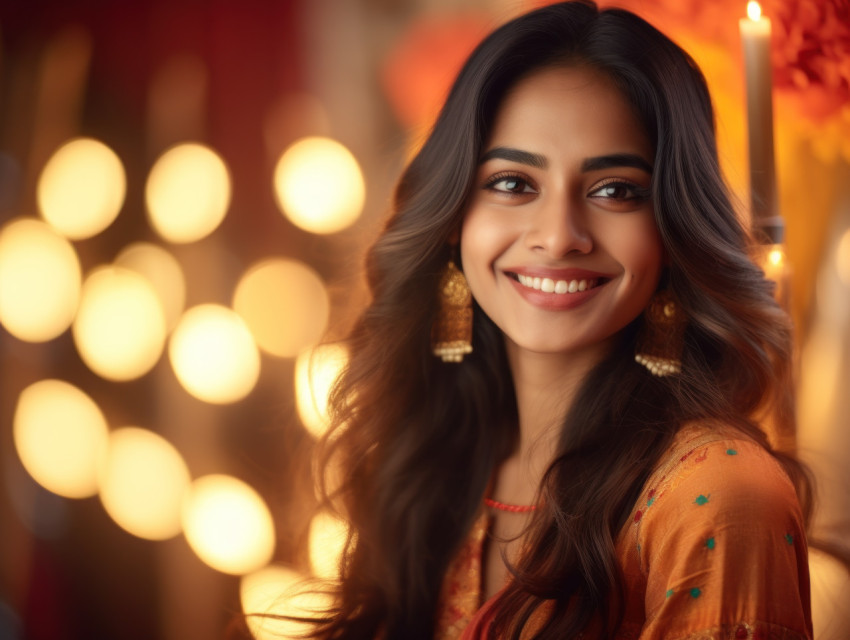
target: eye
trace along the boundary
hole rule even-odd
[[[529,193],[536,193],[536,190],[529,179],[520,175],[511,173],[502,173],[494,175],[488,180],[484,186],[485,189],[510,195],[519,195]]]
[[[650,198],[650,190],[635,183],[617,178],[612,178],[599,185],[593,187],[588,195],[589,197],[620,201],[642,201]]]

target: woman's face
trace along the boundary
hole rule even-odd
[[[464,272],[476,301],[504,334],[509,347],[541,353],[567,353],[602,346],[642,312],[657,287],[664,257],[649,195],[654,152],[646,134],[620,92],[606,76],[586,67],[544,69],[523,79],[507,95],[498,112],[490,140],[481,159],[469,207],[462,226],[460,244]]]

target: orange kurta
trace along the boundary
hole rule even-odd
[[[701,427],[689,427],[682,430],[649,479],[616,543],[616,553],[622,572],[626,594],[625,619],[617,637],[622,640],[796,640],[812,637],[806,540],[801,513],[793,485],[775,459],[757,445],[739,435]],[[438,638],[444,640],[484,638],[494,612],[495,598],[481,604],[481,559],[489,522],[485,512],[478,520],[446,577],[438,624]]]

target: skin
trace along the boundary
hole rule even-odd
[[[491,496],[509,504],[532,504],[543,473],[553,459],[559,426],[583,377],[609,350],[615,336],[644,310],[658,285],[665,258],[649,195],[653,157],[652,145],[623,96],[607,77],[588,67],[560,67],[543,69],[519,81],[502,103],[482,159],[460,236],[462,265],[474,298],[504,334],[518,405],[520,440],[518,451],[497,470]],[[494,543],[485,550],[485,591],[488,598],[504,586],[507,574],[503,558],[515,559],[528,516],[497,512],[493,524]],[[530,285],[537,276],[540,290],[523,285],[519,279]],[[557,293],[572,286],[574,293]]]

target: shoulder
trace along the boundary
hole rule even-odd
[[[645,581],[645,606],[648,619],[662,628],[700,630],[742,621],[775,624],[806,634],[809,630],[807,552],[802,514],[793,485],[781,465],[764,447],[733,431],[702,427],[685,430],[674,442],[647,483],[629,525],[640,569]]]
[[[659,526],[668,529],[680,525],[686,527],[717,526],[749,529],[770,526],[801,526],[802,516],[794,487],[779,461],[759,444],[729,429],[700,426],[684,429],[662,458],[644,489],[643,512],[638,519],[646,518],[641,531],[643,538]]]

